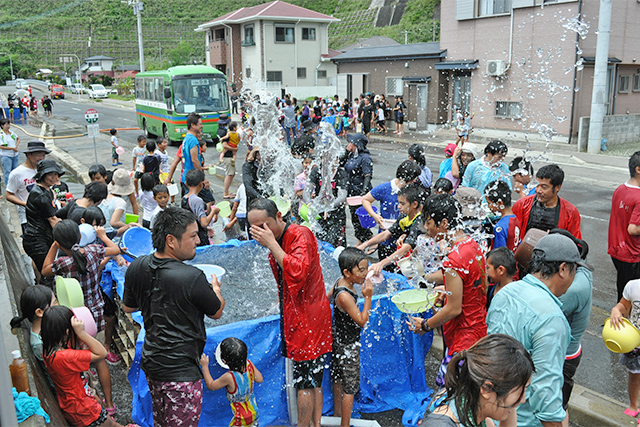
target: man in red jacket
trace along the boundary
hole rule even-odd
[[[330,305],[326,294],[316,238],[308,227],[285,223],[274,201],[262,198],[253,201],[248,208],[247,218],[251,226],[250,233],[252,238],[271,251],[269,258],[272,270],[278,284],[281,313],[281,331],[284,356],[293,360],[294,387],[298,390],[298,427],[319,427],[322,413],[322,380],[326,353],[332,351],[332,321]]]
[[[525,232],[532,228],[548,231],[554,228],[561,228],[568,231],[577,238],[581,239],[580,220],[580,215],[576,207],[567,201],[558,197],[564,178],[564,173],[559,166],[552,164],[541,167],[536,174],[538,183],[535,195],[530,195],[518,200],[513,206],[512,210],[520,222]]]

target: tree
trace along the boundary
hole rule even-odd
[[[172,66],[181,65],[185,65],[190,64],[193,50],[191,43],[181,42],[168,51],[168,57],[172,65]]]

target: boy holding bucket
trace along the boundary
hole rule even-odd
[[[202,170],[192,169],[187,172],[186,177],[186,184],[189,191],[183,198],[181,203],[181,207],[194,213],[198,219],[197,223],[198,227],[198,235],[200,239],[198,246],[202,246],[209,245],[209,234],[208,227],[211,222],[216,222],[220,211],[218,207],[212,205],[209,209],[209,213],[206,212],[207,209],[204,200],[198,196],[202,189],[205,178]]]

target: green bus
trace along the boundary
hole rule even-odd
[[[216,140],[217,135],[218,119],[221,114],[230,114],[230,101],[227,88],[227,80],[225,74],[212,67],[197,65],[171,67],[166,70],[161,70],[138,73],[135,77],[135,98],[137,122],[139,127],[144,130],[147,137],[162,136],[170,142],[180,143],[186,135],[187,131],[186,121],[189,114],[193,112],[202,115],[203,129],[203,139],[210,141]]]

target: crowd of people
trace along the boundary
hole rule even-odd
[[[376,108],[394,116],[401,134],[404,106],[400,97],[392,109],[383,96],[364,95],[353,103],[319,99],[299,107],[291,96],[282,100],[281,141],[299,161],[289,212],[283,212],[264,187],[262,148],[254,144],[255,118],[248,116],[246,103],[241,101],[242,125],[222,116],[219,122],[220,161],[225,171],[223,198],[231,202],[231,215],[221,221],[227,238],[252,239],[269,250],[269,262],[278,287],[283,356],[291,360],[297,393],[298,425],[319,427],[322,410],[322,379],[327,354],[332,353],[331,370],[336,416],[348,427],[360,380],[360,332],[368,323],[373,289],[369,275],[399,271],[398,262],[408,258],[421,264],[426,273],[420,282],[439,294],[433,314],[412,317],[406,326],[419,335],[439,330],[447,347],[435,381],[442,389],[436,393],[421,424],[429,426],[482,425],[558,426],[569,421],[566,410],[582,352],[580,341],[589,321],[593,275],[587,262],[588,246],[582,238],[578,208],[559,196],[564,180],[564,170],[552,163],[535,171],[527,158],[517,157],[507,165],[508,145],[498,140],[487,143],[481,156],[478,147],[464,139],[446,146],[437,179],[427,165],[423,144],[412,144],[391,180],[372,186],[373,165],[367,135],[374,129]],[[25,318],[31,321],[31,347],[51,377],[64,415],[75,425],[115,425],[108,365],[121,362],[112,345],[116,309],[111,295],[100,286],[101,271],[110,259],[127,267],[122,301],[125,312],[141,311],[146,332],[141,361],[149,386],[156,425],[197,425],[202,407],[203,385],[212,390],[225,389],[235,415],[230,425],[258,426],[259,417],[253,384],[272,380],[247,358],[250,349],[237,337],[222,341],[219,355],[229,371],[215,380],[209,372],[209,355],[203,355],[206,338],[203,316],[218,319],[224,314],[225,301],[217,278],[183,262],[194,258],[197,245],[208,245],[220,212],[204,174],[206,166],[201,117],[193,112],[187,120],[188,133],[170,165],[166,140],[153,141],[140,136],[132,153],[132,173],[121,167],[109,172],[102,165],[91,166],[83,196],[73,201],[54,192],[64,173],[40,141],[28,142],[25,162],[8,173],[6,199],[19,207],[25,251],[33,261],[37,285],[27,288],[20,299],[21,316],[11,321],[14,328]],[[623,315],[640,327],[635,304],[640,298],[640,192],[640,155],[637,151],[629,161],[631,180],[615,191],[609,235],[611,256],[618,272],[619,304],[612,310],[612,323],[619,324]],[[94,340],[70,310],[56,305],[52,279],[55,274],[78,279],[101,336]],[[344,120],[336,135],[362,124],[362,132],[347,133],[344,150],[328,168],[318,167],[318,122],[334,116]],[[155,252],[126,263],[116,242],[129,227],[150,228]],[[337,261],[342,276],[326,291],[320,263],[317,240],[342,248]],[[638,417],[639,375],[637,353],[622,357],[630,375],[630,415]],[[100,403],[83,388],[85,373],[94,362],[105,400]],[[330,202],[316,219],[305,212],[318,196],[324,179],[328,182]],[[240,144],[246,144],[242,183],[235,194],[230,193]],[[19,138],[13,138],[7,124],[0,123],[10,156],[18,152]],[[176,201],[169,188],[179,164],[183,168],[180,177],[181,198]],[[120,164],[116,129],[111,131],[114,167]],[[360,224],[363,209],[378,229]],[[355,234],[347,236],[348,216]],[[139,215],[139,221],[126,221],[126,215]],[[358,306],[359,291],[365,304]]]

